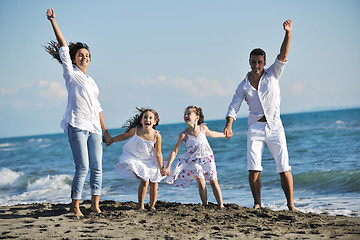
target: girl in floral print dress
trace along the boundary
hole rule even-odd
[[[198,184],[200,197],[204,206],[208,205],[207,197],[206,182],[210,182],[213,192],[218,204],[219,208],[223,208],[223,201],[220,187],[217,180],[217,172],[213,152],[207,140],[206,136],[216,138],[221,137],[225,137],[223,133],[212,131],[204,124],[204,116],[200,107],[188,106],[184,114],[184,120],[188,127],[188,128],[180,133],[178,140],[169,157],[167,165],[162,171],[162,175],[169,175],[165,181],[171,185],[180,187],[186,187],[191,184],[192,181],[196,180]],[[170,168],[183,142],[185,140],[186,146],[185,153],[181,155],[176,165],[170,174]]]

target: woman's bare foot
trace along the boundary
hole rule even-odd
[[[90,207],[91,212],[98,213],[98,214],[102,212],[101,211],[99,207],[100,195],[92,195],[91,198],[91,209]]]
[[[92,207],[90,208],[91,212],[98,213],[98,214],[102,212],[99,207]]]
[[[70,208],[70,212],[74,213],[77,217],[80,217],[84,216],[81,211],[80,208],[79,204],[79,200],[77,199],[72,199],[71,207]]]
[[[220,209],[223,209],[224,207],[224,205],[222,204],[220,205],[218,205],[219,210]]]
[[[74,213],[77,217],[83,217],[84,216],[80,210],[80,208],[78,208],[74,207],[76,208],[72,208],[71,207],[70,212]]]

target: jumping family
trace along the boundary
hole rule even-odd
[[[214,155],[207,138],[232,138],[232,125],[243,101],[247,102],[249,108],[247,142],[247,170],[249,174],[249,183],[254,200],[254,209],[261,208],[261,181],[260,174],[263,169],[261,164],[262,154],[266,143],[276,163],[276,170],[279,174],[289,210],[296,211],[293,199],[293,182],[284,129],[280,117],[280,93],[279,80],[287,63],[287,56],[289,51],[292,31],[292,20],[286,20],[283,24],[285,35],[279,53],[274,62],[269,68],[265,68],[267,62],[265,51],[259,48],[252,50],[249,57],[250,70],[238,86],[226,113],[226,124],[223,132],[212,131],[204,122],[204,116],[202,108],[197,106],[187,106],[182,117],[187,128],[179,133],[178,139],[168,158],[166,166],[164,164],[161,146],[163,137],[156,128],[160,120],[159,115],[154,109],[146,108],[137,108],[139,113],[128,120],[124,126],[125,132],[114,137],[110,136],[105,123],[99,98],[99,89],[95,81],[87,73],[87,69],[91,61],[90,49],[85,43],[79,42],[67,44],[57,22],[54,9],[47,9],[46,15],[52,26],[57,41],[51,41],[44,49],[63,66],[63,76],[68,94],[67,106],[61,125],[68,138],[75,165],[75,171],[71,188],[71,211],[78,216],[83,216],[79,205],[86,176],[90,169],[91,211],[97,213],[101,212],[99,205],[102,185],[102,142],[109,146],[116,142],[127,141],[124,145],[119,161],[115,166],[115,170],[121,178],[139,180],[138,195],[138,210],[145,210],[144,200],[150,184],[150,210],[155,210],[159,187],[158,183],[163,180],[172,186],[187,188],[195,179],[198,185],[200,198],[204,206],[208,205],[206,183],[210,183],[215,198],[220,209],[224,207],[223,200],[218,178]],[[185,141],[185,152],[181,154],[173,169],[171,166]]]

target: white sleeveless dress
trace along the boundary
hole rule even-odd
[[[135,128],[135,133],[133,137],[123,146],[123,152],[119,159],[119,161],[115,167],[116,172],[123,178],[136,180],[137,179],[141,179],[145,181],[160,182],[164,178],[161,174],[155,157],[155,142],[158,131],[156,133],[154,141],[150,141],[140,138],[137,134],[137,128]]]
[[[212,150],[208,142],[205,134],[201,130],[199,135],[196,137],[189,135],[184,131],[187,136],[185,153],[181,155],[176,165],[173,169],[170,174],[165,181],[166,182],[171,185],[180,187],[185,187],[190,186],[191,182],[199,178],[204,178],[208,182],[217,179],[217,174],[215,162]]]

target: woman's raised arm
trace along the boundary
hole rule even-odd
[[[50,21],[54,31],[56,37],[58,42],[61,47],[67,46],[65,39],[61,32],[56,20],[55,13],[56,12],[52,9],[47,9],[47,13],[46,14],[49,21]]]

